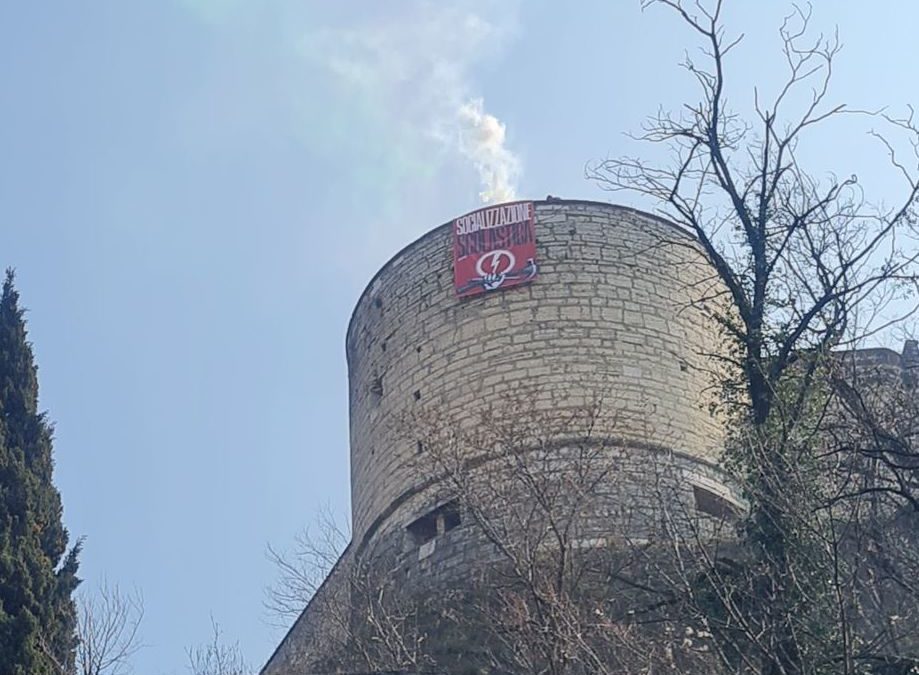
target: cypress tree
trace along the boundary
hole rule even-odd
[[[37,371],[12,271],[8,269],[0,298],[0,670],[5,675],[67,675],[73,671],[76,621],[72,594],[79,582],[76,575],[80,542],[68,551],[68,534],[62,523],[62,507],[60,494],[53,484],[52,428],[45,414],[38,411],[38,388]]]

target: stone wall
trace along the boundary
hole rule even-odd
[[[584,508],[573,514],[566,499],[557,499],[551,510],[554,518],[572,525],[570,543],[574,549],[628,548],[654,541],[668,541],[665,528],[680,522],[698,529],[709,525],[720,530],[726,518],[730,522],[744,507],[717,466],[687,456],[647,447],[609,447],[603,447],[602,466],[592,468],[610,472],[581,504]],[[369,540],[359,553],[366,559],[378,558],[398,562],[391,567],[408,589],[429,593],[441,589],[461,587],[494,563],[508,562],[490,542],[467,509],[460,505],[453,529],[443,528],[422,541],[406,526],[384,530]],[[486,520],[490,530],[507,532],[503,539],[506,544],[521,544],[527,535],[520,532],[523,519],[509,515],[515,503],[528,512],[531,524],[543,524],[542,514],[533,515],[527,504],[533,497],[526,485],[507,478],[511,465],[495,459],[468,471],[472,490],[464,498],[478,500],[476,517]],[[586,462],[571,458],[571,448],[552,448],[561,457],[539,488],[554,494],[553,479],[561,486],[575,483],[574,475],[591,471]],[[451,490],[433,488],[421,491],[405,505],[403,512],[421,518],[450,503]],[[707,505],[699,501],[703,493],[734,513],[706,513]],[[510,484],[505,491],[495,491],[492,486],[476,492],[475,482],[503,480]],[[495,505],[482,503],[489,496],[497,496]]]

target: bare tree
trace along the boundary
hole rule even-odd
[[[266,589],[264,605],[270,621],[284,628],[289,627],[315,595],[340,558],[350,540],[350,533],[346,523],[340,522],[327,506],[319,510],[315,526],[311,528],[305,528],[295,536],[292,547],[281,551],[269,543],[266,556],[276,569],[277,575],[273,584]]]
[[[645,7],[661,6],[676,13],[702,44],[700,59],[687,56],[683,66],[699,86],[700,98],[672,114],[662,111],[650,120],[637,140],[666,147],[674,163],[661,165],[630,157],[608,159],[588,166],[588,175],[609,190],[633,192],[656,201],[665,215],[694,233],[725,291],[701,304],[724,328],[726,344],[721,353],[735,374],[724,382],[726,408],[734,414],[736,433],[727,455],[743,483],[751,509],[744,533],[751,557],[740,580],[717,575],[719,585],[732,591],[717,608],[729,616],[722,638],[744,636],[732,646],[749,671],[773,675],[813,672],[856,672],[884,655],[859,643],[845,610],[841,550],[850,521],[839,512],[856,513],[859,505],[830,499],[834,486],[828,484],[817,441],[831,405],[825,393],[832,349],[856,344],[915,311],[915,302],[895,306],[892,299],[915,298],[917,282],[916,208],[919,191],[919,132],[911,111],[905,116],[854,109],[831,100],[830,85],[839,37],[809,36],[810,7],[795,7],[779,30],[788,77],[769,101],[754,87],[749,118],[729,106],[726,64],[742,37],[729,37],[722,22],[723,1],[646,0]],[[798,145],[809,132],[846,116],[861,116],[884,129],[870,129],[901,180],[902,197],[894,208],[878,208],[864,195],[853,171],[820,179],[799,160]]]
[[[189,669],[192,675],[250,675],[251,671],[242,656],[239,648],[238,643],[226,643],[219,626],[212,618],[212,638],[206,643],[187,650]]]
[[[906,134],[914,157],[906,163],[879,132],[873,132],[888,151],[906,186],[900,206],[886,210],[875,209],[859,190],[856,176],[818,180],[799,163],[795,150],[803,134],[846,114],[871,114],[828,101],[833,61],[839,50],[838,37],[808,39],[809,11],[796,8],[779,29],[789,76],[776,97],[766,104],[754,88],[752,124],[727,106],[725,62],[742,38],[728,39],[721,18],[723,0],[709,3],[674,0],[646,0],[645,7],[659,5],[675,10],[702,41],[703,63],[687,56],[683,66],[700,85],[701,101],[685,105],[679,114],[658,113],[637,139],[667,146],[675,158],[673,165],[655,166],[637,158],[608,159],[588,167],[588,175],[610,191],[631,191],[656,200],[666,215],[695,234],[721,282],[726,303],[704,301],[703,309],[714,314],[738,348],[732,361],[753,425],[762,426],[773,412],[779,390],[778,383],[803,353],[865,338],[878,325],[853,325],[856,309],[864,315],[899,293],[915,291],[917,258],[915,220],[919,180],[919,134],[911,115],[900,119],[881,113],[871,116]]]
[[[349,560],[337,586],[319,588],[311,600],[310,614],[322,618],[323,628],[311,635],[314,660],[308,662],[316,672],[420,671],[463,672],[462,667],[495,672],[580,673],[761,673],[761,654],[773,649],[767,628],[772,617],[760,608],[765,567],[735,528],[744,504],[728,504],[720,515],[700,511],[686,482],[689,468],[664,451],[648,455],[636,466],[633,450],[608,435],[616,426],[598,404],[548,412],[509,402],[507,409],[492,409],[459,428],[433,409],[418,410],[403,422],[407,439],[421,439],[424,450],[417,469],[437,487],[436,503],[447,504],[463,525],[451,533],[477,554],[447,588],[427,586],[421,577],[407,583],[404,570],[418,560],[418,544],[401,547],[406,557],[379,556],[370,549],[360,561]],[[892,528],[890,509],[870,509],[871,492],[835,502],[832,497],[862,473],[839,465],[836,441],[856,442],[862,426],[820,441],[823,461],[792,468],[788,487],[787,522],[809,534],[795,541],[793,573],[810,575],[796,587],[819,592],[793,608],[801,614],[790,625],[812,633],[797,640],[810,673],[908,673],[917,643],[917,538],[902,519]],[[824,407],[811,412],[829,430]],[[301,560],[327,560],[332,556],[308,554]],[[811,499],[798,493],[805,487],[815,492]]]
[[[305,529],[296,536],[292,547],[284,551],[268,546],[268,556],[277,569],[277,580],[266,591],[265,607],[274,622],[288,627],[308,606],[310,615],[318,619],[306,625],[295,624],[291,630],[297,631],[301,654],[297,667],[308,667],[316,672],[385,672],[419,668],[433,665],[423,648],[428,632],[422,624],[422,611],[416,599],[401,592],[397,561],[388,556],[375,556],[371,561],[355,559],[347,545],[350,534],[328,509],[320,510],[315,527]]]
[[[140,627],[144,614],[143,598],[139,591],[124,593],[117,584],[111,584],[104,579],[93,593],[83,588],[77,600],[77,613],[75,663],[75,670],[68,669],[64,664],[54,662],[55,672],[61,675],[125,675],[133,671],[132,657],[143,647],[140,636]],[[51,653],[42,642],[42,648],[51,659]]]
[[[76,655],[77,671],[79,675],[123,675],[132,671],[131,659],[142,646],[139,630],[144,614],[143,598],[139,592],[124,593],[118,586],[103,580],[95,594],[81,596],[78,606],[78,643]]]

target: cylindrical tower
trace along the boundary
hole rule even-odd
[[[652,454],[669,453],[682,461],[687,494],[718,499],[729,496],[716,465],[723,438],[722,424],[709,411],[712,381],[701,355],[715,350],[721,341],[716,327],[698,308],[699,301],[712,291],[713,271],[690,235],[666,220],[628,208],[596,202],[553,200],[534,203],[537,275],[531,283],[461,299],[454,288],[452,222],[432,230],[394,256],[376,275],[357,302],[347,333],[350,392],[351,473],[354,544],[358,549],[392,531],[403,530],[429,507],[436,487],[417,467],[422,448],[400,433],[392,422],[415,410],[437,407],[448,423],[459,425],[527,390],[535,406],[552,412],[602,397],[607,427],[592,432],[610,438],[629,460],[637,486]]]

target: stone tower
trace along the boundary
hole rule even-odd
[[[721,421],[710,412],[712,377],[703,357],[720,343],[720,334],[699,306],[717,287],[713,273],[692,236],[664,219],[629,208],[596,202],[551,199],[529,204],[535,227],[535,268],[527,270],[529,282],[458,298],[454,276],[456,220],[436,228],[401,250],[377,272],[358,301],[347,330],[350,401],[352,542],[326,583],[265,666],[266,675],[299,672],[322,642],[322,619],[316,607],[352,562],[384,554],[397,556],[402,572],[425,588],[461,583],[468,562],[486,554],[464,525],[462,510],[449,501],[450,488],[424,470],[426,447],[393,421],[435,409],[443,427],[467,427],[489,411],[507,409],[507,403],[526,399],[529,409],[550,419],[599,399],[604,412],[591,432],[617,458],[615,496],[628,499],[638,511],[653,514],[661,493],[652,489],[652,468],[665,458],[671,468],[668,490],[688,508],[714,513],[737,504],[717,464],[724,437]],[[596,537],[641,536],[642,520],[622,520],[599,499]],[[491,459],[481,448],[467,447],[468,461],[480,472],[488,472]]]

